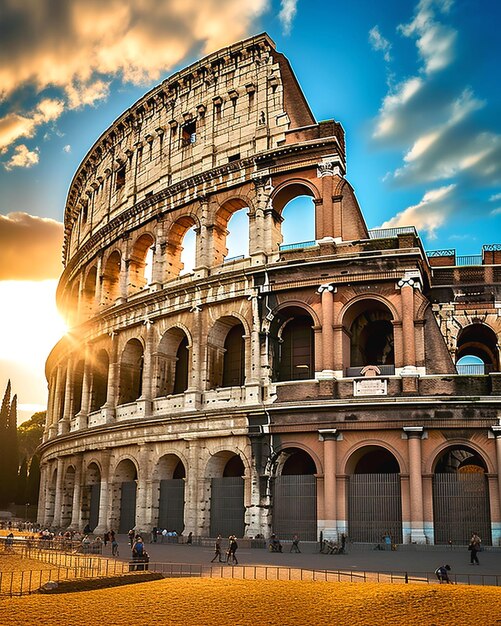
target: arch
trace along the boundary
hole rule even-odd
[[[137,339],[133,338],[128,341],[125,346],[122,353],[120,363],[120,378],[118,399],[118,404],[124,404],[133,402],[141,396],[142,390],[143,359],[144,351],[142,343]]]
[[[75,467],[71,465],[66,468],[62,484],[61,505],[61,512],[60,519],[61,527],[66,528],[71,524],[73,509],[73,497],[75,486]]]
[[[166,529],[169,531],[175,530],[180,535],[183,531],[185,526],[184,519],[186,466],[182,459],[174,453],[169,453],[162,456],[158,461],[155,470],[155,476],[159,477],[158,501],[153,500],[152,507],[154,510],[153,517],[156,521],[157,528]]]
[[[222,450],[211,456],[207,465],[206,472],[207,477],[210,481],[210,536],[214,537],[218,535],[227,536],[233,534],[240,537],[244,536],[245,532],[244,480],[245,465],[240,455],[229,450]]]
[[[271,325],[269,333],[273,380],[278,381],[305,380],[314,378],[315,368],[314,320],[307,309],[300,306],[290,305],[280,309],[276,314]]]
[[[92,390],[90,406],[90,411],[96,411],[102,407],[106,403],[107,397],[108,378],[109,372],[109,359],[108,352],[104,349],[100,349],[93,361],[92,374]]]
[[[473,532],[479,534],[485,545],[492,545],[489,492],[487,475],[488,465],[483,455],[469,443],[448,443],[436,455],[433,461],[433,475],[432,482],[434,538],[435,544],[467,544]]]
[[[85,364],[84,360],[80,359],[76,364],[74,368],[73,375],[72,396],[73,400],[72,409],[72,417],[76,415],[81,411],[82,407],[83,387],[83,383]]]
[[[89,316],[93,313],[96,303],[97,266],[93,265],[88,271],[84,281],[82,296],[82,314],[85,316]]]
[[[163,335],[159,343],[156,355],[156,384],[155,397],[162,397],[167,395],[183,393],[188,388],[188,384],[190,367],[190,350],[191,342],[185,330],[179,326],[174,326],[167,330]]]
[[[134,528],[136,523],[137,475],[138,477],[137,465],[135,461],[128,457],[123,457],[116,465],[113,474],[112,507],[110,523],[112,528],[118,528],[118,533],[125,533]]]
[[[242,386],[245,382],[245,340],[248,335],[244,321],[239,317],[231,315],[219,318],[213,326],[209,334],[208,341],[208,389],[219,387]]]
[[[280,215],[287,204],[296,197],[301,196],[308,196],[319,201],[321,198],[321,194],[315,185],[309,180],[297,178],[293,178],[282,183],[275,188],[271,196],[271,202],[274,210]]]
[[[199,224],[198,219],[195,215],[189,214],[179,218],[171,225],[167,235],[167,248],[166,246],[167,262],[166,279],[170,280],[178,276],[184,271],[191,271],[196,263],[195,257],[188,262],[183,256],[183,242],[189,230],[194,230],[197,234],[199,230]],[[185,267],[191,263],[192,267]]]
[[[121,253],[117,250],[114,250],[110,254],[104,264],[103,270],[102,281],[101,302],[103,306],[112,306],[120,296]]]
[[[391,309],[384,300],[368,297],[353,302],[346,309],[343,316],[343,362],[348,363],[350,368],[362,368],[367,365],[386,366],[394,368],[395,362],[394,339],[393,323],[395,318]]]
[[[138,292],[148,285],[148,278],[146,273],[147,267],[147,260],[150,250],[155,246],[155,239],[151,233],[142,233],[134,243],[128,261],[128,296]],[[150,252],[150,265],[152,260],[152,255]],[[151,275],[150,280],[151,283]]]
[[[272,494],[272,527],[275,534],[280,537],[298,535],[304,540],[313,541],[317,540],[317,486],[316,482],[317,465],[312,455],[303,448],[289,446],[281,449],[276,458],[276,476],[273,481]]]
[[[99,513],[101,490],[101,468],[96,460],[90,460],[87,465],[84,471],[82,493],[82,499],[81,518],[82,528],[87,526],[92,530],[98,526],[99,520]]]
[[[488,373],[491,371],[499,371],[499,357],[498,340],[495,332],[490,326],[477,322],[466,326],[461,329],[458,335],[456,345],[456,361],[458,373],[473,374],[479,374]],[[483,363],[475,366],[473,362],[459,364],[459,361],[466,360],[466,357],[475,357]]]
[[[346,462],[346,472],[349,476],[348,485],[348,533],[353,541],[364,542],[381,542],[383,537],[392,543],[402,543],[402,508],[400,479],[401,465],[395,455],[386,447],[376,444],[367,445],[364,443],[352,451]]]
[[[230,233],[228,229],[232,217],[241,211],[245,210],[250,211],[249,203],[246,198],[239,196],[235,196],[224,201],[217,209],[214,216],[213,225],[213,253],[214,265],[221,265],[228,256],[232,257],[243,254],[241,252],[237,253],[234,249],[232,251],[227,245],[228,241],[227,239]],[[247,227],[244,231],[239,233],[241,237],[246,239],[247,245],[243,246],[248,255],[249,229],[247,219]]]

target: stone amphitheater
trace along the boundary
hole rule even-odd
[[[49,391],[47,420],[41,452],[42,478],[38,522],[56,528],[128,531],[162,528],[202,538],[233,534],[247,538],[297,535],[304,541],[338,538],[343,533],[355,542],[372,543],[387,537],[394,543],[465,543],[475,529],[486,544],[501,544],[501,380],[499,350],[501,291],[501,246],[484,246],[478,257],[459,257],[454,250],[425,251],[414,227],[369,230],[346,174],[345,133],[339,121],[316,121],[290,65],[265,33],[229,46],[172,75],[125,111],[93,144],[71,182],[65,209],[64,269],[56,297],[71,329],[49,354],[46,369]],[[289,240],[287,226],[294,222],[302,236]]]

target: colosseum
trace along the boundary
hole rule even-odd
[[[454,250],[426,251],[414,227],[369,230],[346,174],[345,132],[338,121],[316,122],[289,63],[265,33],[229,46],[172,75],[124,112],[94,143],[71,181],[65,209],[64,269],[56,298],[72,329],[51,351],[46,367],[49,392],[47,420],[41,451],[42,477],[38,521],[45,526],[95,531],[163,528],[202,538],[233,534],[243,538],[299,535],[304,542],[347,535],[353,542],[370,543],[390,535],[394,543],[465,543],[474,529],[488,546],[501,544],[501,380],[498,338],[501,328],[501,245],[484,245],[479,256],[459,257]],[[300,222],[301,237],[289,237],[286,220]]]

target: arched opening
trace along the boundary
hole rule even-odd
[[[298,307],[287,307],[277,314],[270,328],[270,348],[273,371],[273,381],[305,380],[314,378],[315,367],[314,356],[314,334],[313,329],[314,323],[312,318],[305,310]]]
[[[93,363],[92,378],[92,390],[90,411],[97,411],[106,403],[108,382],[109,362],[108,352],[104,349],[99,351]]]
[[[75,486],[75,470],[73,466],[69,466],[65,473],[62,486],[61,509],[61,527],[66,528],[70,526],[72,518],[73,506],[73,497]]]
[[[93,266],[89,271],[85,280],[82,295],[82,313],[84,316],[88,316],[92,315],[96,304],[95,300],[96,294],[97,267]]]
[[[217,321],[209,334],[208,343],[208,357],[209,361],[208,388],[240,386],[245,385],[245,330],[243,325],[237,318],[226,316]]]
[[[82,407],[83,386],[84,368],[84,360],[79,360],[76,364],[74,369],[73,376],[73,413],[72,417],[76,415],[81,411]]]
[[[112,516],[111,523],[112,527],[117,528],[119,533],[126,533],[135,527],[136,521],[137,474],[136,465],[129,459],[124,459],[118,464],[113,477]]]
[[[229,330],[226,336],[224,344],[223,373],[222,387],[240,386],[244,384],[245,373],[245,343],[244,336],[245,332],[242,324],[238,323]]]
[[[215,537],[219,534],[226,537],[232,534],[242,538],[245,533],[244,481],[245,468],[240,456],[228,451],[224,451],[217,454],[212,457],[208,467],[208,476],[211,480],[210,515],[210,536]]]
[[[120,253],[115,249],[108,258],[104,266],[102,285],[101,302],[103,306],[112,306],[120,295],[120,280],[121,258]]]
[[[389,375],[394,373],[395,360],[394,355],[394,337],[391,311],[384,304],[376,300],[367,299],[359,301],[350,308],[345,317],[344,324],[345,329],[343,350],[344,356],[344,362],[350,364],[347,374],[351,376],[358,376],[364,367],[370,365],[377,366],[382,375]]]
[[[234,198],[224,203],[218,210],[215,217],[215,222],[213,232],[214,265],[220,265],[226,261],[235,260],[240,257],[248,256],[249,252],[249,220],[248,215],[249,209],[246,202],[240,198]]]
[[[249,256],[249,225],[248,208],[246,207],[233,212],[228,222],[227,227],[228,233],[226,239],[227,253],[224,260],[226,262],[240,259]]]
[[[305,243],[312,246],[315,242],[315,205],[311,196],[301,195],[289,201],[284,207],[282,213],[283,222],[281,227],[282,237],[281,249],[291,244]]]
[[[160,341],[156,357],[156,386],[155,397],[163,397],[168,395],[184,393],[188,387],[189,367],[189,342],[187,337],[183,330],[177,327],[170,329],[165,333]]]
[[[491,529],[490,508],[488,485],[486,474],[487,468],[481,456],[473,449],[467,446],[457,445],[444,450],[436,461],[433,479],[433,511],[435,544],[467,544],[473,532],[477,532],[485,545],[492,545]]]
[[[120,364],[119,404],[124,404],[133,402],[141,396],[142,390],[143,358],[143,347],[141,343],[138,339],[130,339],[127,343],[123,351]]]
[[[135,243],[129,258],[128,273],[128,294],[130,295],[138,292],[148,285],[151,281],[151,265],[153,257],[154,238],[149,234],[142,234]],[[147,263],[148,257],[150,260],[150,264]]]
[[[196,262],[196,224],[194,218],[190,216],[183,216],[176,221],[172,226],[169,232],[167,240],[167,256],[166,279],[171,280],[180,275],[192,272]]]
[[[309,245],[314,245],[316,237],[314,194],[308,186],[298,181],[281,188],[272,200],[275,218],[273,224],[272,237],[275,248],[275,242],[280,245],[280,249],[285,250],[292,245],[302,243]]]
[[[471,375],[485,374],[499,370],[499,358],[498,343],[496,334],[489,326],[479,323],[474,323],[463,328],[458,335],[456,351],[456,367],[458,374]]]
[[[349,460],[347,470],[349,475],[348,492],[348,533],[352,541],[370,543],[385,543],[385,538],[390,537],[391,543],[402,543],[402,511],[400,473],[400,467],[397,460],[391,452],[379,446],[366,446],[356,451]]]
[[[100,493],[101,489],[101,475],[99,467],[95,462],[91,462],[87,468],[84,479],[84,486],[82,492],[82,510],[81,515],[82,529],[88,525],[92,532],[98,526],[99,520]]]
[[[165,529],[169,531],[175,531],[180,535],[183,531],[185,526],[184,521],[184,501],[186,470],[182,461],[175,454],[167,454],[160,458],[157,468],[158,475],[160,479],[159,484],[159,493],[157,527],[161,529]]]
[[[287,448],[281,452],[277,460],[277,475],[273,482],[273,532],[279,537],[290,537],[297,534],[304,541],[317,541],[317,502],[316,479],[317,468],[313,459],[306,451],[296,448]]]

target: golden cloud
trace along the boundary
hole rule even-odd
[[[61,249],[63,237],[63,224],[54,220],[34,216],[21,212],[15,212],[7,215],[0,215],[0,280],[41,280],[58,278],[62,271],[61,256]]]

